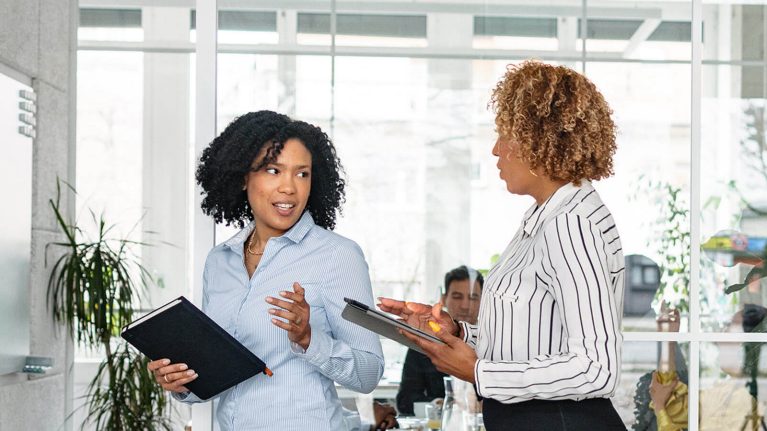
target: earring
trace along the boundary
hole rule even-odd
[[[242,190],[245,191],[247,190],[247,186],[245,185],[243,185]]]
[[[538,175],[531,169],[529,169],[529,171],[534,177],[538,177]]]

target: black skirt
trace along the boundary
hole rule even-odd
[[[485,427],[488,431],[597,431],[627,430],[625,426],[610,401],[604,398],[587,399],[579,401],[567,400],[554,401],[540,400],[533,400],[512,404],[504,404],[486,397],[483,401],[483,415]]]

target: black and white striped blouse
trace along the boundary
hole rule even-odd
[[[479,359],[475,365],[476,387],[480,395],[506,403],[513,403],[533,399],[557,400],[608,397],[613,394],[619,377],[622,341],[620,329],[624,283],[624,260],[619,236],[612,216],[589,181],[582,181],[580,187],[570,184],[561,187],[542,206],[534,205],[525,215],[522,225],[496,265],[490,270],[483,290],[478,325],[462,323],[466,342],[475,347]]]

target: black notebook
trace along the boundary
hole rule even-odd
[[[127,325],[121,332],[121,336],[145,355],[152,360],[167,358],[173,363],[184,363],[198,374],[198,378],[184,385],[200,399],[206,400],[262,372],[272,375],[265,363],[190,302],[182,296]]]

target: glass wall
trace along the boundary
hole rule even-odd
[[[764,41],[765,27],[765,6],[757,4],[728,4],[710,4],[704,11],[704,29],[710,22],[711,28],[704,33],[717,43],[704,43],[704,59],[710,60],[702,68],[703,78],[701,113],[703,119],[701,150],[701,187],[702,191],[701,234],[703,249],[701,264],[701,290],[713,313],[701,320],[704,330],[716,332],[764,332],[760,329],[746,329],[747,325],[741,323],[749,312],[762,309],[766,305],[764,283],[757,265],[761,265],[767,241],[767,152],[764,133],[765,123],[764,111],[766,98]]]
[[[760,269],[767,237],[767,159],[764,140],[767,72],[765,53],[765,6],[760,2],[557,1],[538,5],[523,1],[465,2],[342,2],[320,1],[219,3],[217,68],[216,126],[219,132],[239,114],[269,108],[320,125],[335,142],[348,177],[347,201],[336,231],[358,242],[366,255],[375,295],[434,301],[441,295],[443,273],[463,263],[486,271],[511,238],[531,200],[507,194],[495,168],[493,116],[486,106],[492,89],[508,65],[531,57],[581,70],[600,88],[613,109],[619,132],[614,177],[594,184],[616,218],[627,260],[623,326],[626,341],[621,386],[613,401],[627,425],[638,430],[648,420],[643,384],[668,351],[679,351],[678,362],[689,364],[690,401],[700,416],[689,429],[709,429],[715,414],[707,404],[717,362],[708,351],[720,344],[737,345],[767,340],[760,326],[766,299]],[[208,247],[196,249],[189,237],[194,189],[194,121],[195,104],[195,45],[198,25],[194,2],[131,2],[127,6],[107,8],[82,0],[78,69],[78,218],[87,219],[86,208],[103,211],[131,237],[157,244],[137,250],[160,281],[142,307],[149,308],[188,291],[192,278],[189,257],[207,253]],[[381,394],[397,386],[404,351],[394,343],[385,343],[387,366]],[[667,307],[680,311],[681,325],[673,334],[657,319]],[[736,360],[725,372],[736,386],[748,387]],[[236,230],[217,225],[216,242],[224,241]],[[692,37],[696,27],[703,32],[699,41]]]

